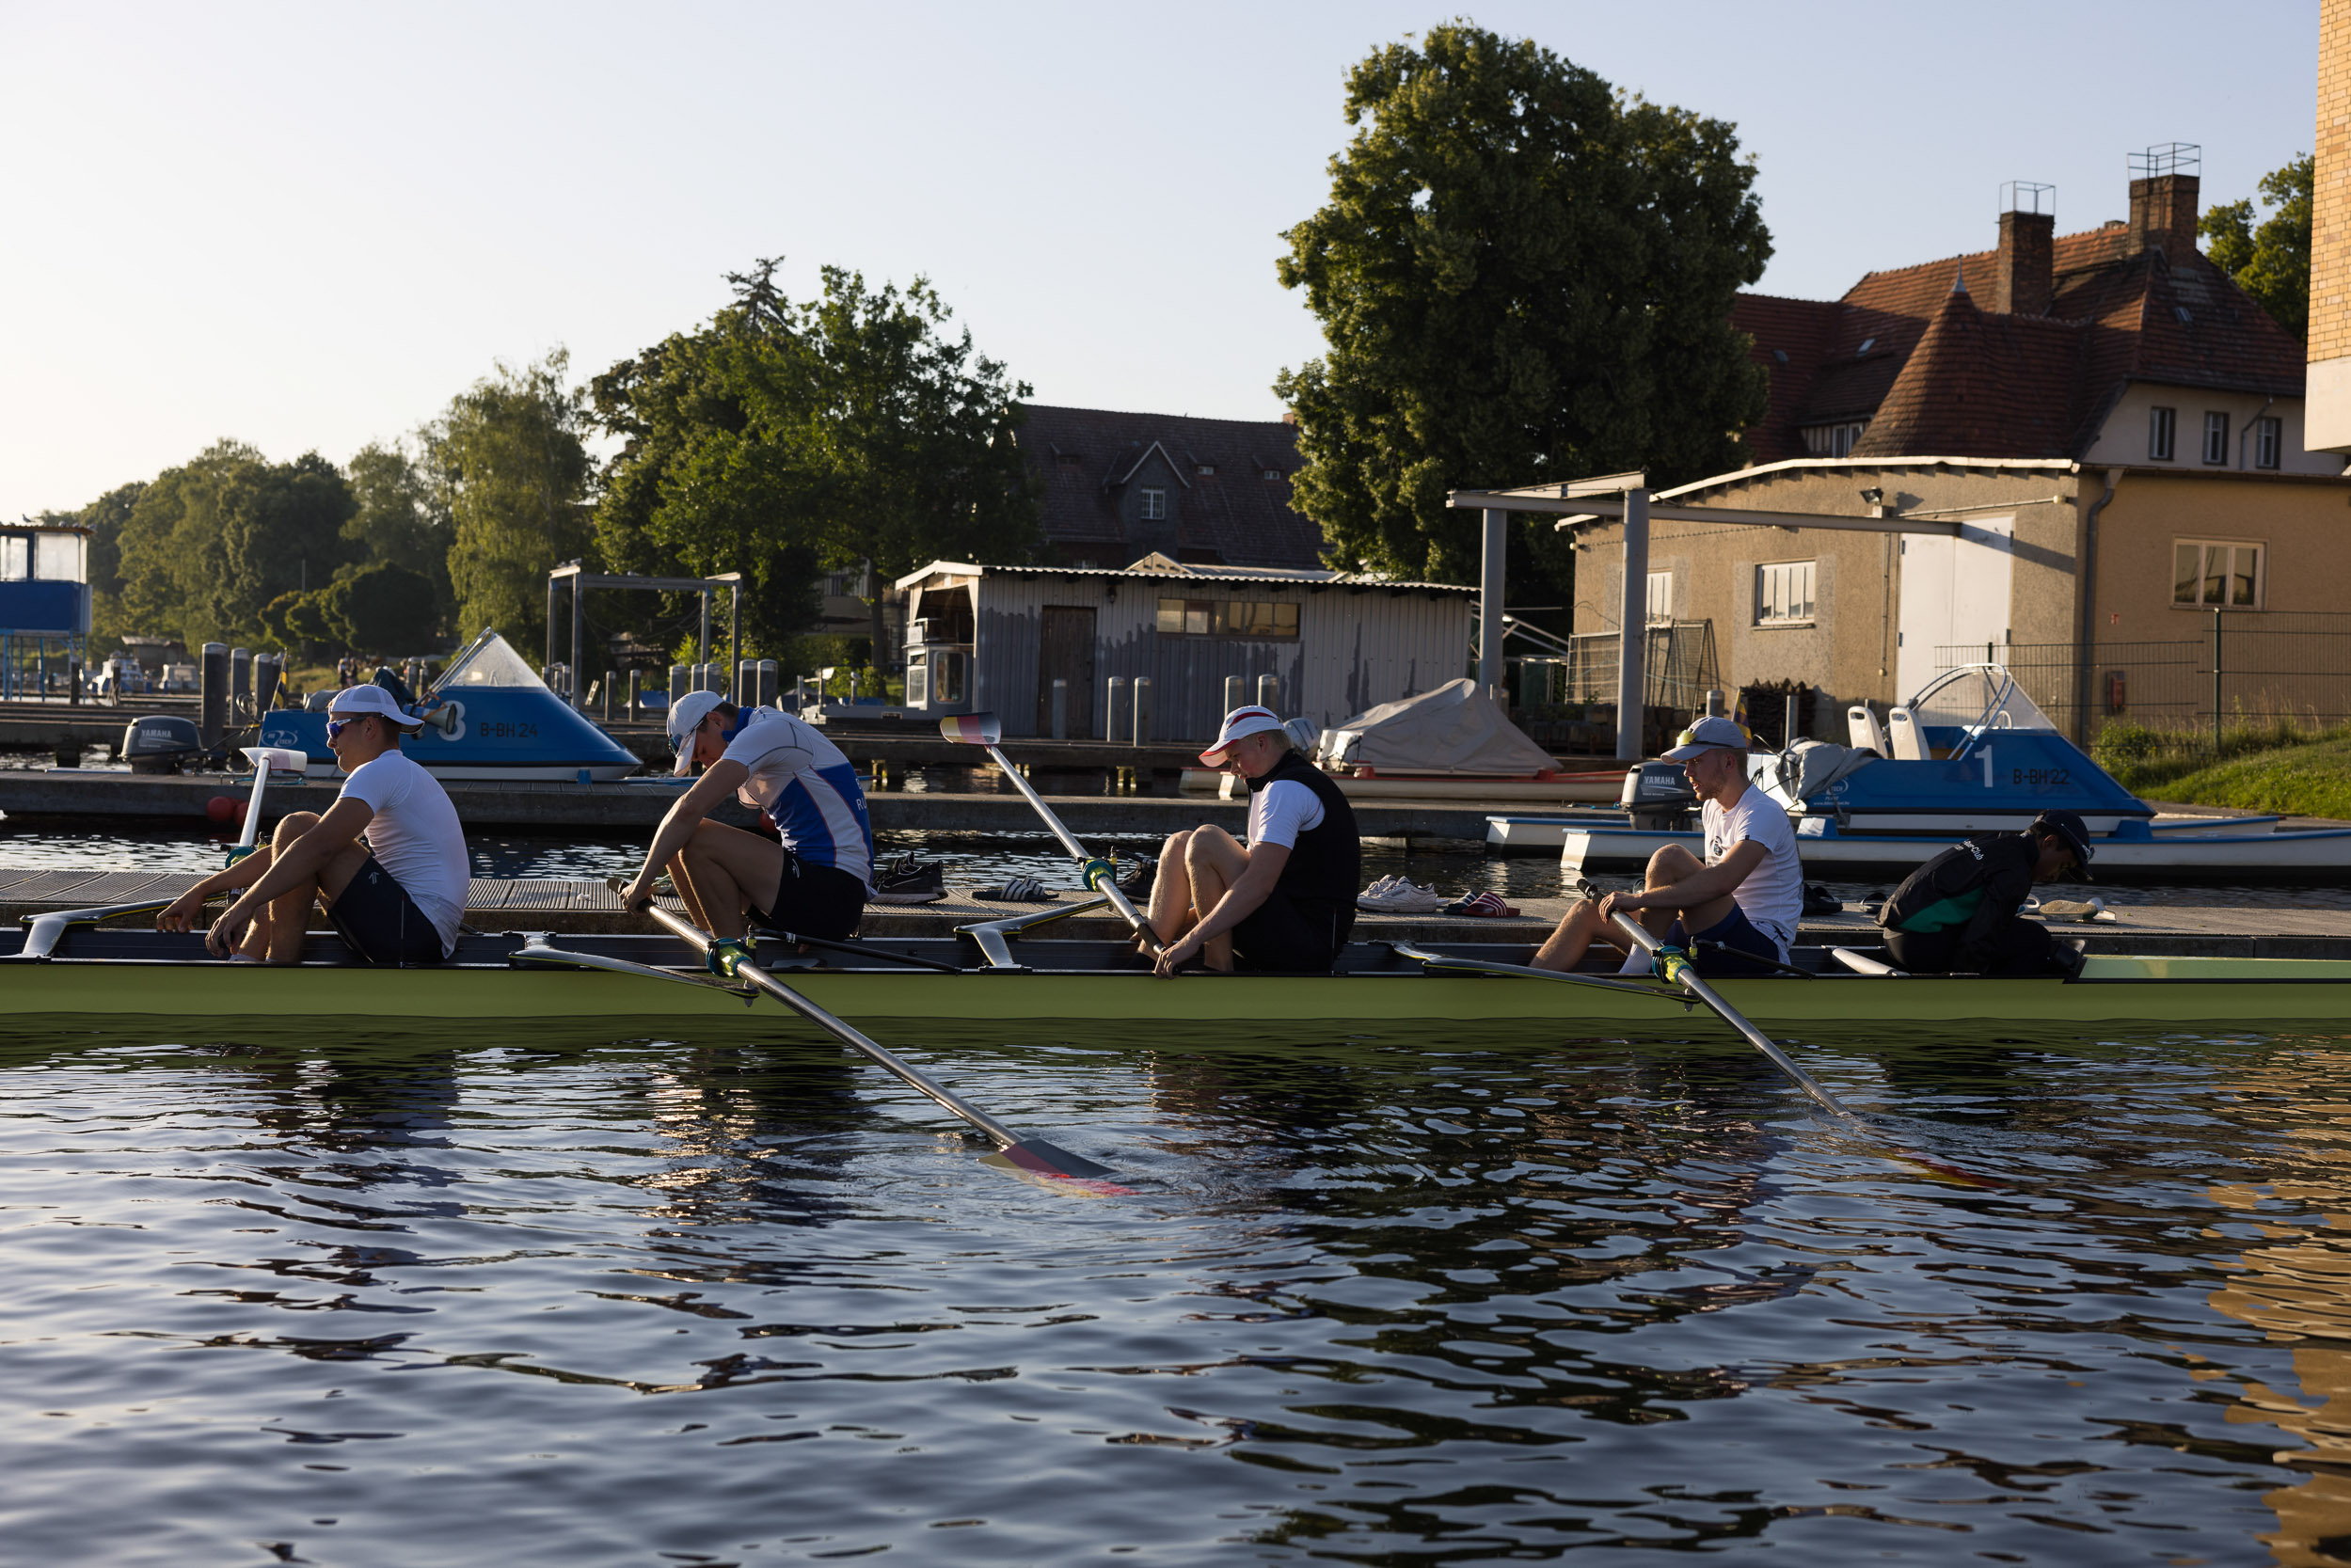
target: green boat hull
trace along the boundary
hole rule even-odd
[[[1094,970],[945,974],[880,968],[781,970],[778,976],[835,1016],[878,1028],[894,1022],[1049,1020],[1094,1024],[1255,1023],[1300,1021],[1520,1022],[1589,1028],[1687,1027],[1693,1006],[1676,992],[1610,990],[1505,976],[1430,974],[1405,963],[1388,971],[1332,974],[1154,977],[1145,973]],[[463,963],[406,971],[332,962],[277,968],[194,960],[76,959],[0,964],[0,1011],[15,1016],[97,1016],[183,1022],[235,1018],[371,1017],[453,1022],[571,1018],[613,1025],[640,1020],[651,1034],[685,1021],[801,1026],[772,1002],[753,1003],[717,986],[590,970]],[[1765,1027],[1865,1022],[2325,1023],[2351,1017],[2351,960],[2098,957],[2078,980],[1851,975],[1724,979],[1714,983],[1726,1003]]]

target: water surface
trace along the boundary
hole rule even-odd
[[[1017,1180],[896,1082],[786,1028],[683,1040],[511,1030],[440,1039],[351,1022],[330,1034],[194,1024],[173,1038],[24,1022],[0,1041],[0,1537],[12,1562],[752,1564],[854,1556],[955,1563],[1626,1561],[1704,1548],[1804,1562],[2330,1562],[2351,1531],[2351,1448],[2327,1402],[2351,1383],[2341,1039],[2325,1036],[1954,1038],[1928,1028],[1796,1043],[1830,1087],[1872,1113],[1875,1135],[1828,1126],[1754,1058],[1694,1023],[1686,1040],[1329,1024],[1279,1038],[1097,1037],[1069,1023],[892,1036],[996,1114],[1116,1165],[1127,1196],[1076,1196]],[[1903,1153],[1971,1168],[1983,1185],[1944,1180]]]

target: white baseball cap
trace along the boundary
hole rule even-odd
[[[1199,753],[1201,762],[1211,768],[1222,768],[1231,746],[1237,740],[1250,735],[1285,729],[1282,721],[1269,709],[1261,705],[1247,705],[1231,710],[1226,717],[1219,734],[1212,747]]]
[[[400,729],[413,733],[423,727],[424,719],[405,712],[386,689],[373,683],[343,688],[333,696],[328,710],[329,719],[352,719],[370,714],[384,717]]]
[[[667,733],[678,753],[672,772],[677,776],[689,775],[694,764],[692,737],[707,716],[724,698],[715,691],[696,690],[686,693],[671,705],[667,717]]]
[[[1751,749],[1751,738],[1747,731],[1731,719],[1721,716],[1702,717],[1678,736],[1678,745],[1663,753],[1665,760],[1687,761],[1712,749],[1729,749],[1744,752]]]

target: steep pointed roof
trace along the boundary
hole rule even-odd
[[[2042,316],[2006,315],[1976,308],[1964,279],[1992,276],[2000,256],[1991,249],[1866,275],[1836,302],[1741,294],[1734,304],[1733,324],[1755,339],[1752,356],[1771,377],[1770,412],[1745,437],[1757,463],[1805,456],[1803,427],[1867,420],[1858,454],[2081,455],[2095,438],[2104,411],[2132,379],[2297,398],[2304,388],[2303,348],[2200,251],[2173,258],[2159,245],[2135,246],[2127,225],[2117,223],[2052,240],[2052,301]],[[2000,398],[2017,406],[1997,415],[1980,404]],[[1932,337],[1934,353],[1927,364],[1915,363]]]

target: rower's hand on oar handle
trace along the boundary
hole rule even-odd
[[[1176,942],[1163,946],[1154,965],[1153,974],[1160,977],[1174,977],[1179,972],[1179,967],[1196,957],[1201,949],[1201,943],[1196,934],[1188,934]]]
[[[642,911],[653,904],[656,895],[655,881],[642,875],[618,890],[618,895],[624,909],[632,911]]]

